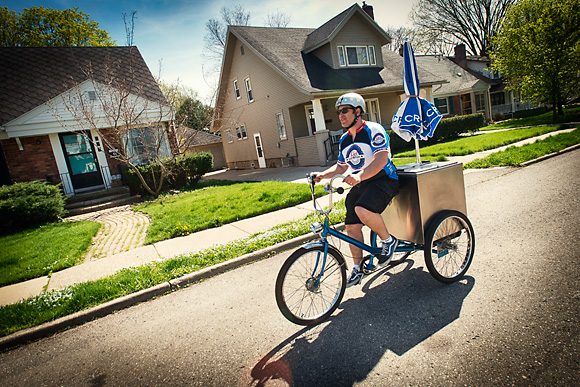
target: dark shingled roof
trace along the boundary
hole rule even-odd
[[[221,137],[214,134],[203,131],[191,129],[196,133],[193,136],[192,142],[191,146],[197,146],[213,144],[222,142],[222,138]]]
[[[304,51],[308,51],[311,48],[315,47],[323,42],[328,39],[340,24],[345,20],[352,9],[357,4],[355,4],[330,20],[309,34],[305,42],[303,47]]]
[[[374,89],[378,90],[399,89],[403,90],[403,58],[382,46],[382,52],[384,67],[334,69],[321,60],[312,53],[305,54],[302,50],[313,29],[299,28],[281,28],[230,26],[230,31],[237,37],[245,42],[267,61],[269,62],[298,87],[309,93],[313,93],[337,90],[349,90],[358,89],[370,91]],[[422,68],[418,68],[418,74],[422,85],[430,85],[445,82],[444,78],[439,77]]]
[[[126,81],[133,79],[134,85],[132,89],[136,94],[155,102],[166,104],[166,100],[137,47],[0,47],[0,126],[39,106],[89,78],[85,73],[87,69],[92,69],[96,81],[108,84],[111,79]]]

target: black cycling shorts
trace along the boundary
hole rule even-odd
[[[364,181],[351,188],[345,201],[346,213],[345,224],[363,224],[355,212],[355,207],[359,206],[375,213],[382,213],[395,195],[399,193],[399,181],[384,176],[377,179],[373,178],[367,181]]]

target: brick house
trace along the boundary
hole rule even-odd
[[[171,116],[164,96],[137,48],[133,47],[0,47],[0,147],[0,184],[7,184],[42,179],[55,184],[61,183],[65,194],[72,195],[92,190],[105,189],[121,184],[122,171],[125,167],[115,156],[115,150],[125,146],[136,159],[142,157],[144,144],[131,135],[134,131],[145,132],[152,131],[143,123],[156,121],[156,131],[163,134],[163,153],[169,156],[178,152],[174,134],[171,128]],[[125,99],[146,106],[142,113],[142,125],[127,130],[127,135],[121,143],[112,136],[106,112],[99,108],[96,99],[101,98],[94,88],[100,88],[118,92],[129,82],[132,86],[130,94]],[[85,125],[71,114],[67,102],[79,97],[94,113],[92,126]]]

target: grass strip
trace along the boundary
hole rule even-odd
[[[486,168],[504,166],[519,166],[521,163],[538,158],[545,155],[557,152],[573,145],[580,143],[580,130],[578,128],[571,132],[558,134],[536,142],[518,147],[514,146],[508,148],[503,151],[494,153],[482,159],[478,159],[466,164],[463,168]]]
[[[317,219],[318,214],[312,213],[300,220],[277,226],[265,232],[219,245],[215,245],[199,252],[137,267],[122,270],[113,275],[97,280],[74,285],[61,290],[55,290],[0,308],[0,337],[75,313],[132,293],[142,290],[196,271],[273,245],[309,233],[309,225]],[[335,205],[330,219],[333,224],[343,222],[345,214],[344,200]]]
[[[21,231],[14,234],[0,236],[0,268],[0,286],[7,285],[43,276],[75,265],[82,262],[84,255],[91,243],[92,239],[97,233],[102,224],[90,221],[53,223],[43,225],[37,228]]]

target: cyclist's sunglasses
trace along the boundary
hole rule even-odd
[[[344,107],[346,108],[338,109],[337,111],[337,115],[340,115],[342,112],[342,114],[346,114],[350,109],[354,110],[354,108],[350,107]]]

